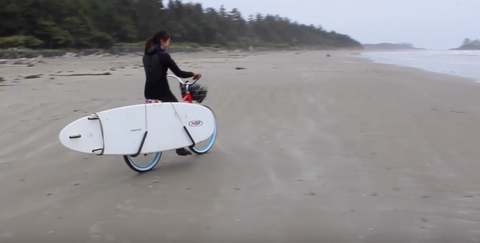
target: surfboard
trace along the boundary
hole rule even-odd
[[[190,103],[156,103],[140,104],[120,107],[102,111],[77,119],[63,128],[59,135],[59,139],[63,146],[75,151],[85,153],[91,153],[99,155],[129,155],[144,154],[165,151],[192,145],[207,139],[213,134],[216,124],[215,116],[211,110],[203,105]]]

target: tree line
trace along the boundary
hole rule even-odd
[[[138,43],[147,39],[158,29],[164,29],[170,32],[174,43],[195,43],[199,45],[219,45],[225,47],[239,47],[280,45],[287,46],[317,46],[342,48],[347,47],[356,47],[361,48],[361,44],[347,35],[325,30],[320,26],[300,24],[287,18],[276,15],[266,15],[258,14],[245,17],[235,8],[228,11],[222,5],[219,9],[205,8],[200,3],[184,3],[179,0],[170,0],[164,4],[161,0],[0,0],[0,48],[17,47],[56,49],[65,48],[85,49],[90,48],[110,48],[116,43]]]

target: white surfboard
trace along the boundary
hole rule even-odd
[[[208,108],[202,105],[189,103],[156,103],[142,104],[120,107],[99,112],[79,119],[67,125],[59,134],[59,139],[64,146],[77,152],[92,153],[99,155],[133,155],[139,153],[144,154],[176,149],[206,140],[213,134],[216,127],[216,121],[213,112]]]

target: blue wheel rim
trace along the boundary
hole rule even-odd
[[[153,166],[157,163],[160,158],[162,154],[161,152],[156,152],[158,153],[155,153],[154,157],[147,165],[141,166],[137,165],[131,158],[131,156],[128,156],[129,163],[134,167],[139,170],[143,170],[148,169],[148,168]]]
[[[216,127],[216,120],[215,123],[215,127],[214,131],[212,135],[209,139],[207,143],[204,147],[198,148],[194,146],[193,149],[198,152],[201,153],[203,153],[210,149],[212,147],[216,137],[217,128]]]

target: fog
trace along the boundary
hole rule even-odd
[[[266,14],[278,14],[305,24],[322,25],[325,29],[347,34],[363,43],[373,43],[388,42],[393,43],[408,42],[420,47],[431,49],[446,49],[460,46],[464,38],[480,39],[480,0],[405,0],[401,1],[383,0],[338,0],[334,1],[328,0],[281,0],[273,1],[245,0],[240,1],[232,0],[191,0],[195,2],[200,2],[206,7],[219,8],[222,4],[229,10],[235,7],[246,17],[251,14],[261,13]]]

